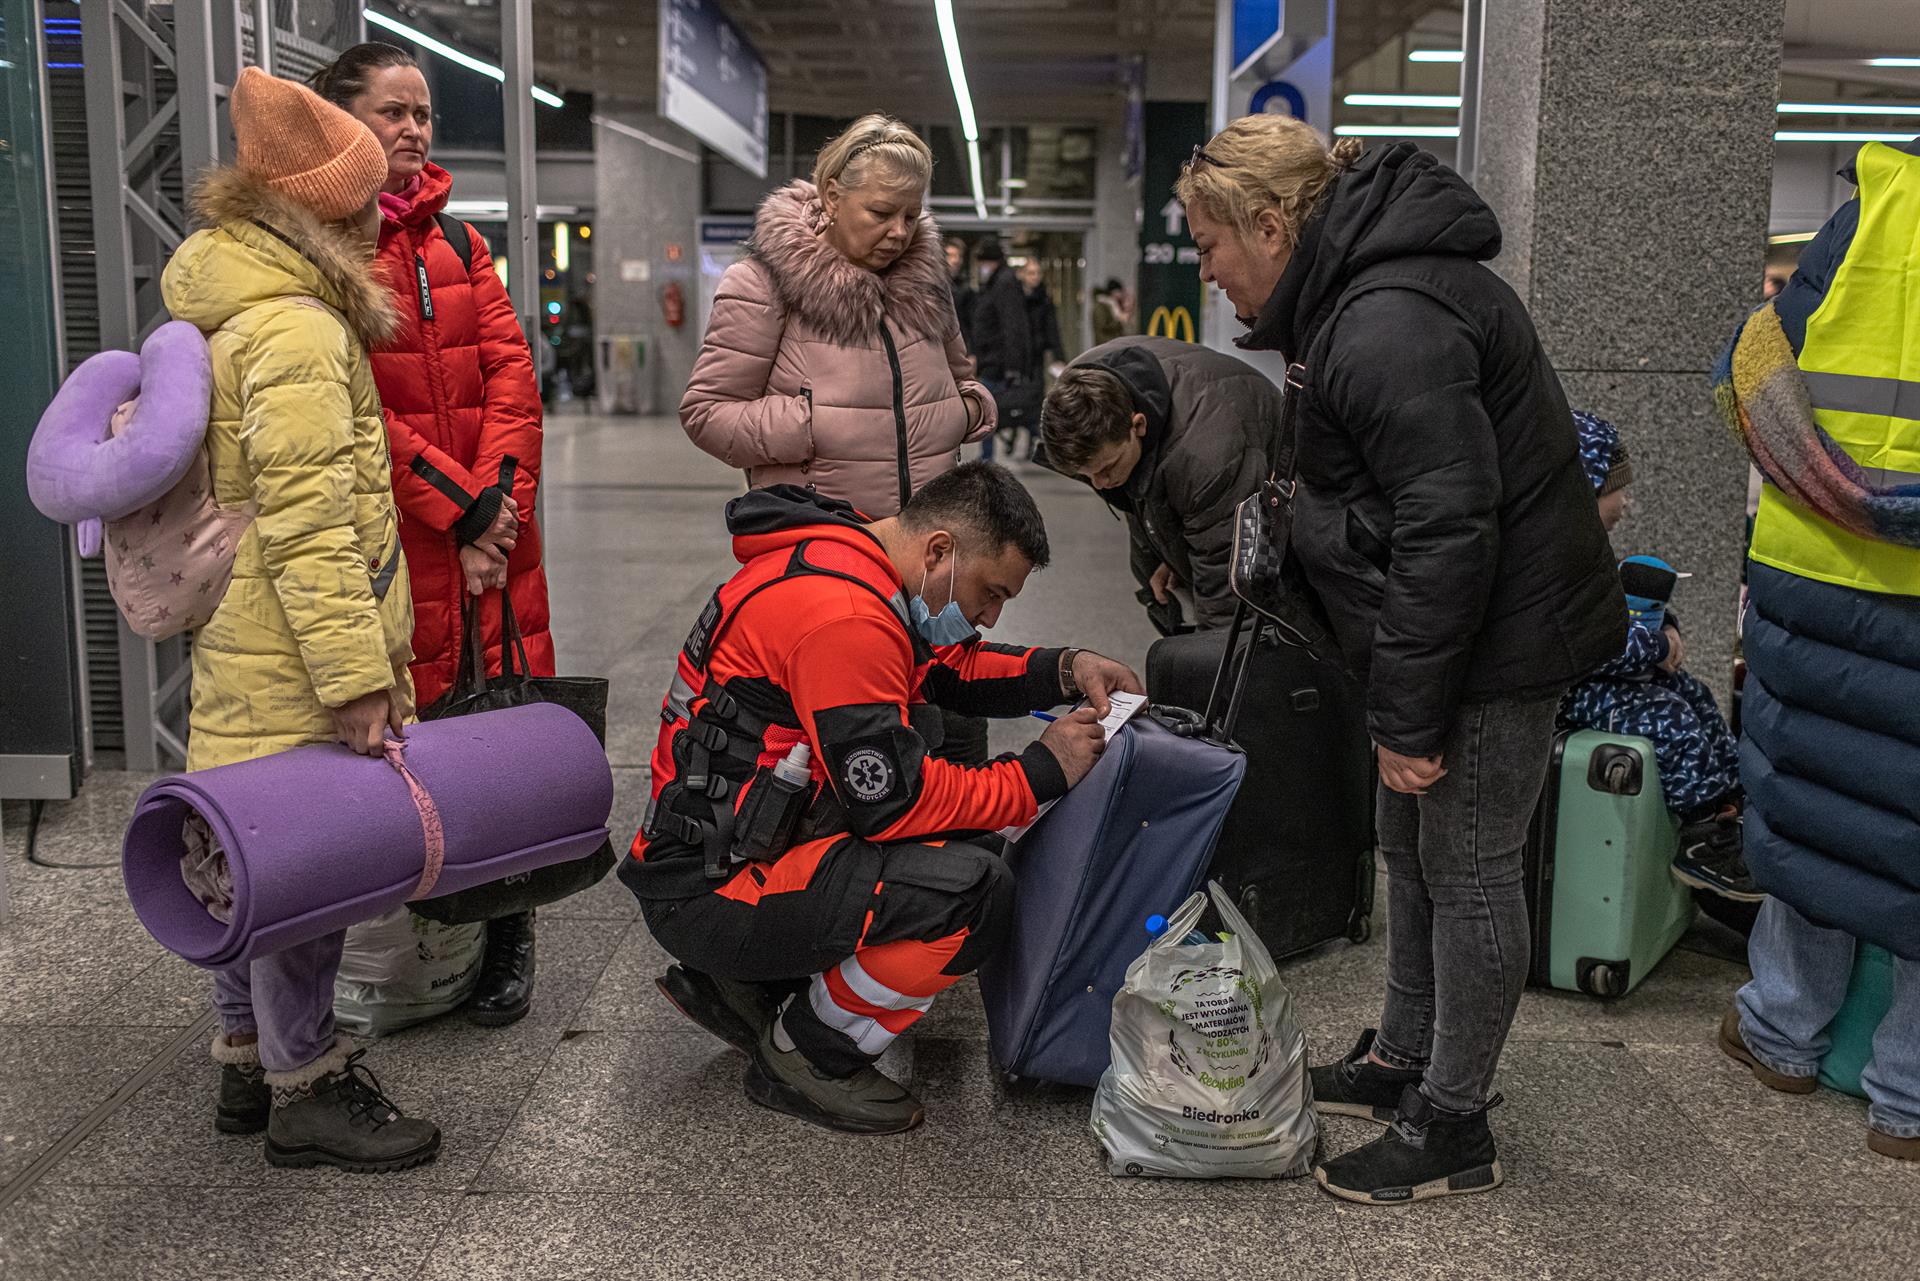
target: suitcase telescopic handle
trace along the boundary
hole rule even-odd
[[[1224,744],[1231,744],[1243,706],[1254,650],[1257,646],[1260,628],[1259,620],[1254,618],[1244,647],[1240,641],[1242,630],[1248,624],[1250,611],[1246,601],[1239,601],[1227,633],[1226,645],[1210,691],[1203,719],[1206,736]]]

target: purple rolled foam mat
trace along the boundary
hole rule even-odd
[[[420,880],[427,851],[421,818],[404,779],[385,759],[364,757],[338,744],[298,748],[271,756],[163,779],[146,789],[130,821],[123,849],[124,880],[137,916],[159,943],[194,964],[216,970],[247,962],[381,914],[411,898]],[[609,762],[590,728],[571,712],[553,704],[535,704],[407,727],[405,763],[433,799],[444,827],[445,864],[430,896],[450,893],[591,854],[607,837],[613,794]],[[234,888],[232,922],[224,925],[199,902],[182,878],[183,820],[197,810],[227,854]]]

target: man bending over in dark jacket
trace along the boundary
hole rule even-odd
[[[1161,634],[1228,625],[1234,610],[1227,576],[1235,509],[1266,474],[1267,437],[1279,420],[1280,392],[1268,378],[1236,358],[1203,347],[1162,338],[1124,337],[1089,350],[1069,367],[1046,398],[1042,419],[1049,467],[1086,481],[1110,504],[1125,513],[1139,598]],[[1178,587],[1191,587],[1192,607],[1189,612],[1175,593]]]

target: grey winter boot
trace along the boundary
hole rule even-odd
[[[261,1066],[257,1042],[243,1045],[232,1045],[225,1033],[215,1033],[210,1052],[214,1060],[221,1064],[221,1076],[216,1109],[216,1129],[223,1133],[242,1135],[258,1134],[268,1128],[272,1096]]]
[[[295,1072],[266,1074],[274,1096],[266,1146],[267,1162],[280,1167],[330,1166],[353,1172],[392,1172],[427,1163],[439,1154],[441,1132],[429,1121],[406,1117],[382,1094],[377,1079],[359,1061],[366,1051],[349,1052],[346,1042],[340,1041],[318,1060]]]

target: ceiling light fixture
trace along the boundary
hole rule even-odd
[[[362,11],[367,22],[398,34],[418,45],[456,64],[504,84],[505,76],[503,69],[467,54],[397,19],[377,11],[370,7],[365,7]],[[565,105],[560,97],[536,84],[531,91],[531,96],[543,105],[559,108]]]
[[[1777,104],[1777,113],[1792,115],[1859,115],[1920,116],[1920,104],[1887,103],[1883,102],[1839,102],[1831,103],[1781,102]]]
[[[1463,50],[1423,49],[1410,51],[1408,55],[1408,61],[1419,63],[1462,63],[1464,58]]]
[[[1360,107],[1389,107],[1458,109],[1463,101],[1459,95],[1389,93],[1349,93],[1343,99],[1345,105]]]
[[[979,132],[961,53],[951,0],[935,0],[936,16],[946,62],[960,117],[963,134],[968,143],[972,191],[977,216],[983,220],[987,217],[982,166],[979,148]]]
[[[1912,56],[1882,56],[1865,60],[1866,65],[1882,67],[1920,67],[1920,57]]]
[[[1916,131],[1909,130],[1902,132],[1847,131],[1776,131],[1773,136],[1776,142],[1864,143],[1869,142],[1897,143],[1910,142],[1916,137]]]
[[[1332,130],[1336,136],[1359,137],[1412,137],[1457,138],[1459,134],[1458,126],[1424,125],[1339,125]]]
[[[1803,243],[1811,241],[1818,232],[1812,231],[1789,233],[1769,236],[1769,243],[1775,245],[1786,244]]]

